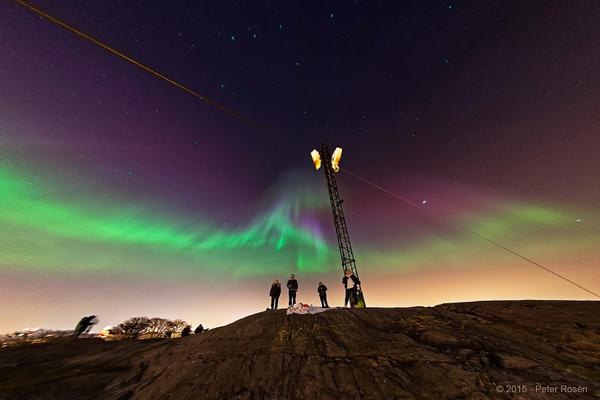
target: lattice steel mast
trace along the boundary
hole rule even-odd
[[[311,154],[317,170],[321,165],[321,156],[323,161],[323,167],[326,179],[330,200],[332,212],[339,248],[343,272],[350,269],[358,279],[359,276],[346,223],[342,205],[344,201],[340,195],[335,176],[335,172],[339,169],[339,160],[341,156],[341,149],[337,148],[333,155],[329,150],[328,146],[323,144],[319,155],[315,150]],[[357,285],[357,307],[365,307],[364,297],[361,285]]]

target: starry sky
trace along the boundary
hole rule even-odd
[[[313,1],[264,1],[31,1],[48,12],[252,121],[257,127],[235,118],[124,61],[10,1],[0,3],[0,273],[1,333],[27,327],[71,328],[82,315],[98,314],[102,325],[114,325],[133,315],[181,318],[208,326],[222,325],[267,307],[270,283],[296,272],[300,282],[299,301],[317,304],[317,282],[328,284],[331,305],[342,305],[341,269],[324,176],[313,169],[308,152],[324,143],[344,148],[342,167],[417,204],[416,208],[342,171],[337,176],[368,306],[404,306],[487,299],[592,299],[591,295],[472,235],[473,230],[516,251],[593,290],[600,291],[600,210],[600,73],[600,5],[593,1],[564,2],[510,1]]]

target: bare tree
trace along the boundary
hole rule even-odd
[[[171,324],[172,332],[182,333],[180,332],[189,324],[185,321],[180,319],[175,319],[177,320],[171,321]]]
[[[121,331],[123,336],[132,339],[136,339],[142,335],[146,335],[153,338],[169,336],[173,333],[180,333],[188,324],[186,321],[179,319],[173,321],[163,318],[155,317],[150,319],[146,317],[132,317],[120,324],[117,328]]]
[[[150,319],[146,317],[132,317],[119,325],[119,327],[122,331],[124,336],[128,337],[131,339],[135,339],[141,334],[146,332],[150,325]]]
[[[147,327],[147,332],[150,336],[155,337],[164,337],[167,331],[172,331],[172,321],[162,318],[157,317],[150,319],[148,329]]]

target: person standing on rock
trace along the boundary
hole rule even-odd
[[[271,304],[271,309],[277,309],[278,307],[278,302],[281,292],[281,285],[279,281],[275,280],[272,285],[270,290]]]
[[[186,326],[185,326],[181,333],[181,337],[186,337],[190,335],[191,331],[191,327],[192,326],[188,325]]]
[[[327,300],[327,287],[321,282],[320,281],[317,290],[318,291],[320,300],[323,308],[329,308]]]
[[[360,282],[357,276],[352,273],[349,269],[345,271],[345,275],[342,281],[345,288],[345,298],[344,307],[346,308],[349,301],[350,301],[350,305],[353,309],[357,301],[357,285],[360,285]]]
[[[289,293],[289,306],[295,305],[296,301],[296,294],[298,290],[298,283],[296,279],[294,274],[291,274],[287,284],[287,286]]]
[[[77,325],[74,331],[73,332],[72,339],[76,339],[83,333],[89,333],[89,332],[94,325],[98,322],[95,315],[90,315],[92,316],[87,316],[82,318]]]

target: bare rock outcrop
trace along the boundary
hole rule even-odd
[[[449,304],[432,307],[397,308],[337,309],[314,315],[286,315],[283,310],[258,313],[221,328],[190,337],[168,341],[96,344],[75,352],[65,344],[39,345],[34,351],[57,353],[52,360],[24,363],[21,358],[35,349],[15,349],[0,352],[0,399],[32,398],[51,399],[99,398],[116,400],[137,399],[460,399],[600,399],[600,302],[538,301],[499,301]],[[35,370],[52,367],[56,374],[55,379],[41,379]],[[17,375],[10,369],[20,368]],[[61,387],[72,393],[61,392]]]

